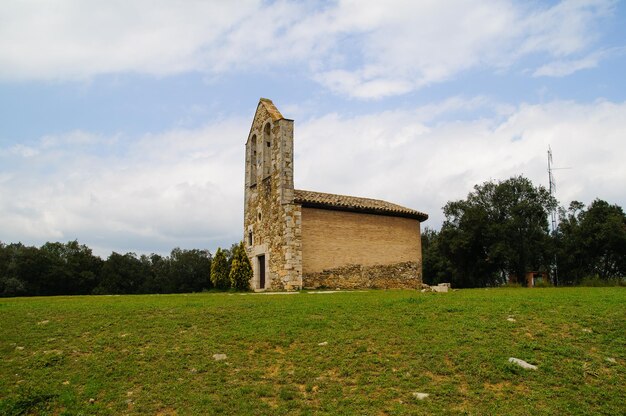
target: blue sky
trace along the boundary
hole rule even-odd
[[[0,15],[0,241],[31,244],[78,239],[105,257],[111,252],[166,253],[174,247],[215,249],[241,239],[243,192],[243,146],[259,96],[272,99],[284,116],[295,120],[295,187],[385,199],[430,213],[426,227],[439,228],[443,219],[441,208],[447,201],[465,197],[475,183],[522,174],[546,186],[546,150],[551,145],[556,166],[572,168],[556,172],[558,198],[563,206],[576,199],[588,204],[597,197],[626,206],[626,186],[626,3],[608,0],[531,2],[505,1],[331,1],[325,2],[253,1],[229,2],[103,1],[2,2]]]

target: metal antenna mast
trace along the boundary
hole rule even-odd
[[[547,155],[548,153],[548,162],[549,184],[549,191],[551,196],[555,197],[556,189],[556,185],[553,174],[553,170],[552,163],[553,165],[552,155],[552,151],[549,145]],[[557,224],[556,210],[555,208],[550,211],[551,221],[551,231],[553,235],[556,232]]]
[[[567,169],[572,169],[569,167],[557,168],[553,167],[553,163],[551,147],[548,145],[547,160],[548,164],[549,184],[549,191],[551,196],[555,197],[556,191],[556,184],[553,173],[554,170]],[[553,208],[550,213],[551,221],[551,232],[553,236],[557,233],[557,217],[556,208]],[[555,253],[554,262],[552,266],[553,270],[554,284],[557,285],[558,283],[557,262],[557,258]]]
[[[552,164],[553,164],[551,147],[548,145],[548,159],[549,189],[550,195],[555,198],[556,188],[556,184],[554,179],[553,172]],[[556,234],[557,225],[556,212],[556,208],[553,208],[550,213],[551,219],[551,232],[554,237]],[[552,266],[554,285],[557,286],[558,284],[558,274],[557,257],[555,251],[554,262]]]

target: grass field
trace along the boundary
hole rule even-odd
[[[327,294],[256,295],[220,294],[73,297],[0,299],[0,414],[158,414],[248,414],[252,415],[311,414],[365,415],[444,414],[598,414],[617,415],[626,413],[626,288],[551,288],[543,289],[492,289],[462,290],[444,294],[397,291],[346,292]],[[507,361],[512,356],[539,366],[537,370],[525,370]],[[414,398],[415,391],[430,394],[424,401]],[[213,354],[226,354],[226,360],[215,361]]]

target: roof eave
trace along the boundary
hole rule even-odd
[[[336,211],[353,212],[371,214],[376,215],[398,217],[416,219],[420,222],[425,222],[428,218],[428,214],[417,212],[405,212],[388,210],[362,207],[337,205],[299,200],[294,201],[304,207],[322,209]]]

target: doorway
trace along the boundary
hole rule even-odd
[[[265,289],[265,255],[260,255],[259,257],[258,255],[259,279],[259,289]]]

